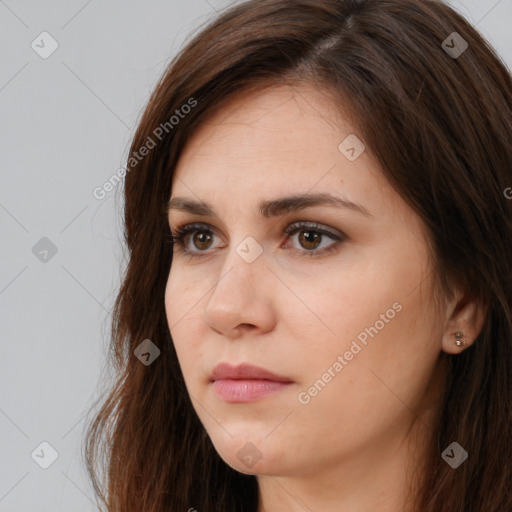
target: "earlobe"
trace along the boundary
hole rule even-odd
[[[454,335],[456,338],[455,344],[460,347],[461,346],[465,346],[466,344],[465,340],[463,340],[464,335],[461,331],[454,333]]]
[[[475,301],[463,297],[457,303],[452,311],[448,310],[449,317],[447,318],[445,330],[443,335],[442,346],[443,351],[450,354],[458,354],[473,344],[483,328],[487,311],[487,307]]]
[[[448,353],[455,354],[459,353],[466,348],[472,344],[474,340],[468,339],[463,331],[459,331],[448,334],[448,339],[443,340],[443,350]]]

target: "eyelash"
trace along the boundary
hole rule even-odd
[[[334,243],[328,247],[320,250],[305,250],[291,249],[300,253],[301,256],[310,257],[315,257],[327,254],[336,251],[340,243],[344,241],[345,237],[333,233],[322,228],[316,223],[301,221],[292,223],[283,231],[289,237],[302,230],[307,230],[319,233],[332,239],[338,243]],[[198,231],[211,235],[216,234],[204,224],[198,223],[194,223],[176,227],[176,234],[170,236],[171,242],[174,246],[178,246],[177,253],[184,254],[191,258],[202,257],[212,251],[191,251],[185,248],[185,239],[189,234],[193,234]]]

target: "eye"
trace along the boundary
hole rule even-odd
[[[188,254],[192,256],[196,256],[196,252],[189,249],[188,243],[191,239],[195,247],[199,249],[199,252],[205,252],[209,247],[212,240],[215,235],[214,232],[205,225],[201,224],[190,224],[176,228],[176,235],[171,235],[171,239],[173,246],[178,248],[176,252]]]
[[[345,239],[345,235],[335,233],[317,224],[303,221],[299,221],[292,224],[285,229],[285,233],[290,237],[299,234],[297,240],[301,248],[296,249],[301,255],[313,257],[325,254],[336,250],[341,242]],[[326,237],[334,241],[326,247],[319,249]]]
[[[317,224],[304,221],[292,223],[283,232],[290,238],[299,233],[298,241],[300,248],[295,247],[292,249],[301,256],[319,256],[336,250],[341,242],[345,239],[344,235],[335,233]],[[205,224],[189,224],[176,228],[176,234],[170,237],[173,244],[173,250],[177,253],[183,254],[193,257],[198,257],[209,254],[212,251],[208,251],[212,246],[212,242],[216,236],[214,232]],[[319,249],[326,237],[334,241],[330,245]],[[192,244],[192,249],[190,246],[190,241]]]

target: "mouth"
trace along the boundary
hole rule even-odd
[[[294,383],[291,379],[274,373],[266,369],[245,363],[235,366],[225,363],[221,363],[213,369],[210,379],[213,389],[217,396],[224,401],[230,403],[243,403],[255,401],[269,395],[285,389]]]

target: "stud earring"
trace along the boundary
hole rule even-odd
[[[461,346],[465,346],[466,344],[466,342],[461,339],[464,335],[462,332],[459,331],[455,333],[454,334],[456,338],[455,344],[460,347]]]

